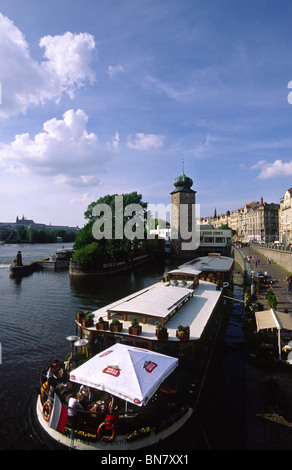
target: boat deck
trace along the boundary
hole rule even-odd
[[[190,340],[194,340],[199,339],[223,291],[216,289],[216,285],[205,281],[201,281],[194,291],[185,288],[168,286],[162,283],[158,283],[148,288],[142,290],[104,307],[93,312],[94,316],[94,324],[98,322],[99,318],[102,317],[106,320],[108,311],[123,311],[127,303],[131,301],[139,295],[143,294],[147,292],[151,297],[155,288],[157,294],[164,292],[160,289],[174,289],[192,292],[194,294],[189,301],[184,304],[183,308],[179,309],[176,313],[165,325],[168,330],[168,341],[180,341],[176,336],[177,325],[186,325],[190,326]],[[155,333],[155,325],[146,323],[142,325],[142,331],[138,338],[154,339]],[[130,321],[123,321],[123,330],[119,333],[123,334],[126,333],[131,325]],[[96,330],[95,326],[87,328],[89,330]],[[150,308],[151,314],[154,312]],[[135,316],[134,309],[133,316]]]

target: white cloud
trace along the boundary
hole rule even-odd
[[[0,80],[2,87],[2,103],[0,107],[0,117],[5,118],[26,111],[29,106],[41,104],[48,100],[59,101],[63,94],[68,94],[72,99],[75,91],[87,82],[94,83],[94,72],[90,67],[95,47],[95,42],[93,36],[87,33],[73,34],[69,32],[56,36],[46,36],[40,39],[39,46],[44,49],[44,61],[38,62],[31,57],[28,44],[23,34],[11,20],[0,13],[0,61],[1,65]]]
[[[42,132],[38,134],[32,140],[28,133],[16,135],[14,141],[9,144],[0,143],[0,165],[8,172],[29,173],[52,176],[56,184],[61,184],[90,186],[99,182],[99,176],[110,156],[100,143],[96,134],[87,132],[86,127],[88,117],[83,110],[71,110],[65,112],[62,119],[58,120],[54,118],[44,123]]]
[[[279,177],[291,176],[292,174],[292,161],[288,162],[282,162],[282,160],[277,160],[272,163],[268,163],[264,160],[261,160],[255,165],[251,167],[251,170],[260,170],[260,175],[259,173],[258,178],[262,179],[266,179],[270,178]]]
[[[164,136],[160,135],[151,134],[137,133],[133,141],[132,136],[128,136],[128,141],[127,143],[128,147],[138,150],[146,150],[150,148],[158,148],[163,146],[164,144]]]
[[[169,99],[174,100],[180,102],[188,102],[193,99],[197,97],[197,92],[193,86],[188,87],[185,89],[180,89],[181,84],[175,86],[173,85],[158,79],[149,75],[146,78],[146,83],[149,83],[154,89],[161,93],[165,94]]]
[[[124,68],[119,64],[120,65],[112,66],[108,66],[108,74],[110,77],[111,78],[118,73],[124,72]]]
[[[115,152],[119,150],[120,142],[120,137],[118,132],[116,132],[114,137],[111,138],[111,142],[107,142],[107,147],[109,150],[110,151],[115,151]]]

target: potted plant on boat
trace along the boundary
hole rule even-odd
[[[166,327],[162,326],[160,322],[156,322],[155,324],[156,328],[156,336],[158,340],[167,340],[168,338],[168,332]]]
[[[84,319],[83,317],[81,321],[83,327],[88,327],[93,326],[93,322],[94,314],[92,313],[87,313]]]
[[[114,318],[111,323],[110,326],[110,331],[114,332],[118,332],[122,330],[123,325],[119,320]]]
[[[189,338],[190,333],[190,329],[189,326],[184,326],[180,325],[177,327],[176,336],[176,337],[183,341],[187,341]]]
[[[81,311],[83,312],[79,312],[76,316],[76,319],[78,323],[82,323],[82,319],[86,318],[84,317],[90,312],[86,311]]]
[[[105,330],[109,329],[109,322],[103,319],[103,317],[100,317],[98,323],[96,325],[96,329],[99,330]]]
[[[141,333],[142,329],[141,325],[139,325],[139,323],[137,319],[136,318],[132,318],[131,321],[131,325],[128,329],[128,333],[134,335],[139,335]]]

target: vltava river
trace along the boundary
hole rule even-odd
[[[152,284],[166,271],[171,267],[162,262],[142,267],[130,273],[91,280],[70,279],[68,271],[52,272],[48,270],[39,271],[20,279],[10,279],[9,274],[9,266],[19,249],[22,253],[23,261],[37,260],[52,255],[62,246],[71,248],[72,244],[46,244],[42,245],[0,245],[0,341],[1,349],[0,378],[0,449],[30,450],[47,449],[47,443],[41,439],[33,420],[33,414],[40,371],[49,358],[57,357],[61,359],[72,349],[65,337],[74,334],[74,321],[77,312],[84,309],[92,311],[130,293]],[[207,413],[209,422],[216,418],[216,400],[223,400],[220,404],[220,410],[224,413],[224,421],[228,423],[228,411],[231,417],[240,415],[236,425],[241,426],[243,391],[242,377],[243,375],[241,346],[242,342],[241,332],[242,310],[238,304],[225,306],[230,309],[222,353],[217,357],[215,381],[219,396],[214,398],[214,391],[210,397],[211,403],[207,410],[214,410],[214,414]],[[203,425],[207,427],[202,430],[201,423],[192,422],[192,436],[182,436],[182,442],[174,442],[178,449],[205,449],[209,423]],[[225,443],[213,442],[217,435],[214,431],[215,421],[210,434],[211,440],[208,444],[220,448],[239,449],[243,445],[240,434],[235,438],[234,428],[229,437],[227,432]],[[234,392],[235,397],[232,410],[228,406],[224,384],[226,380],[239,389]],[[235,367],[232,357],[239,363],[240,367]],[[197,436],[194,432],[194,426],[198,429]],[[224,402],[228,409],[224,409]]]

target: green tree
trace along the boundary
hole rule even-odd
[[[104,258],[104,251],[100,244],[96,241],[84,246],[77,250],[73,253],[72,259],[81,263],[97,263],[101,262]]]
[[[97,240],[95,240],[92,233],[92,228],[94,221],[90,220],[78,233],[76,240],[74,244],[74,250],[78,250],[89,244]]]
[[[144,224],[146,215],[147,203],[142,201],[142,195],[135,192],[127,194],[122,194],[122,200],[119,198],[119,203],[123,203],[121,207],[117,211],[116,202],[116,198],[119,194],[107,195],[90,204],[84,214],[84,216],[88,221],[86,225],[79,231],[74,246],[75,253],[73,257],[76,261],[85,262],[84,259],[91,259],[92,260],[99,259],[103,256],[104,260],[117,260],[125,257],[137,252],[139,245],[136,240],[129,240],[124,234],[124,228],[128,222],[129,224],[135,215],[131,213],[125,216],[125,208],[131,204],[135,204],[142,209],[142,213],[135,218],[136,226],[136,232],[141,228],[145,236]],[[107,221],[105,212],[101,212],[100,219],[105,226],[108,221],[111,225],[112,229],[110,240],[104,237],[100,240],[96,240],[93,235],[93,225],[100,218],[95,214],[94,207],[99,204],[104,204],[110,208],[110,214],[111,220]],[[116,227],[122,227],[122,238],[115,238]],[[90,247],[85,250],[89,245]]]
[[[28,237],[27,230],[24,226],[20,226],[18,227],[17,228],[17,240],[20,242],[24,242],[28,241]]]

